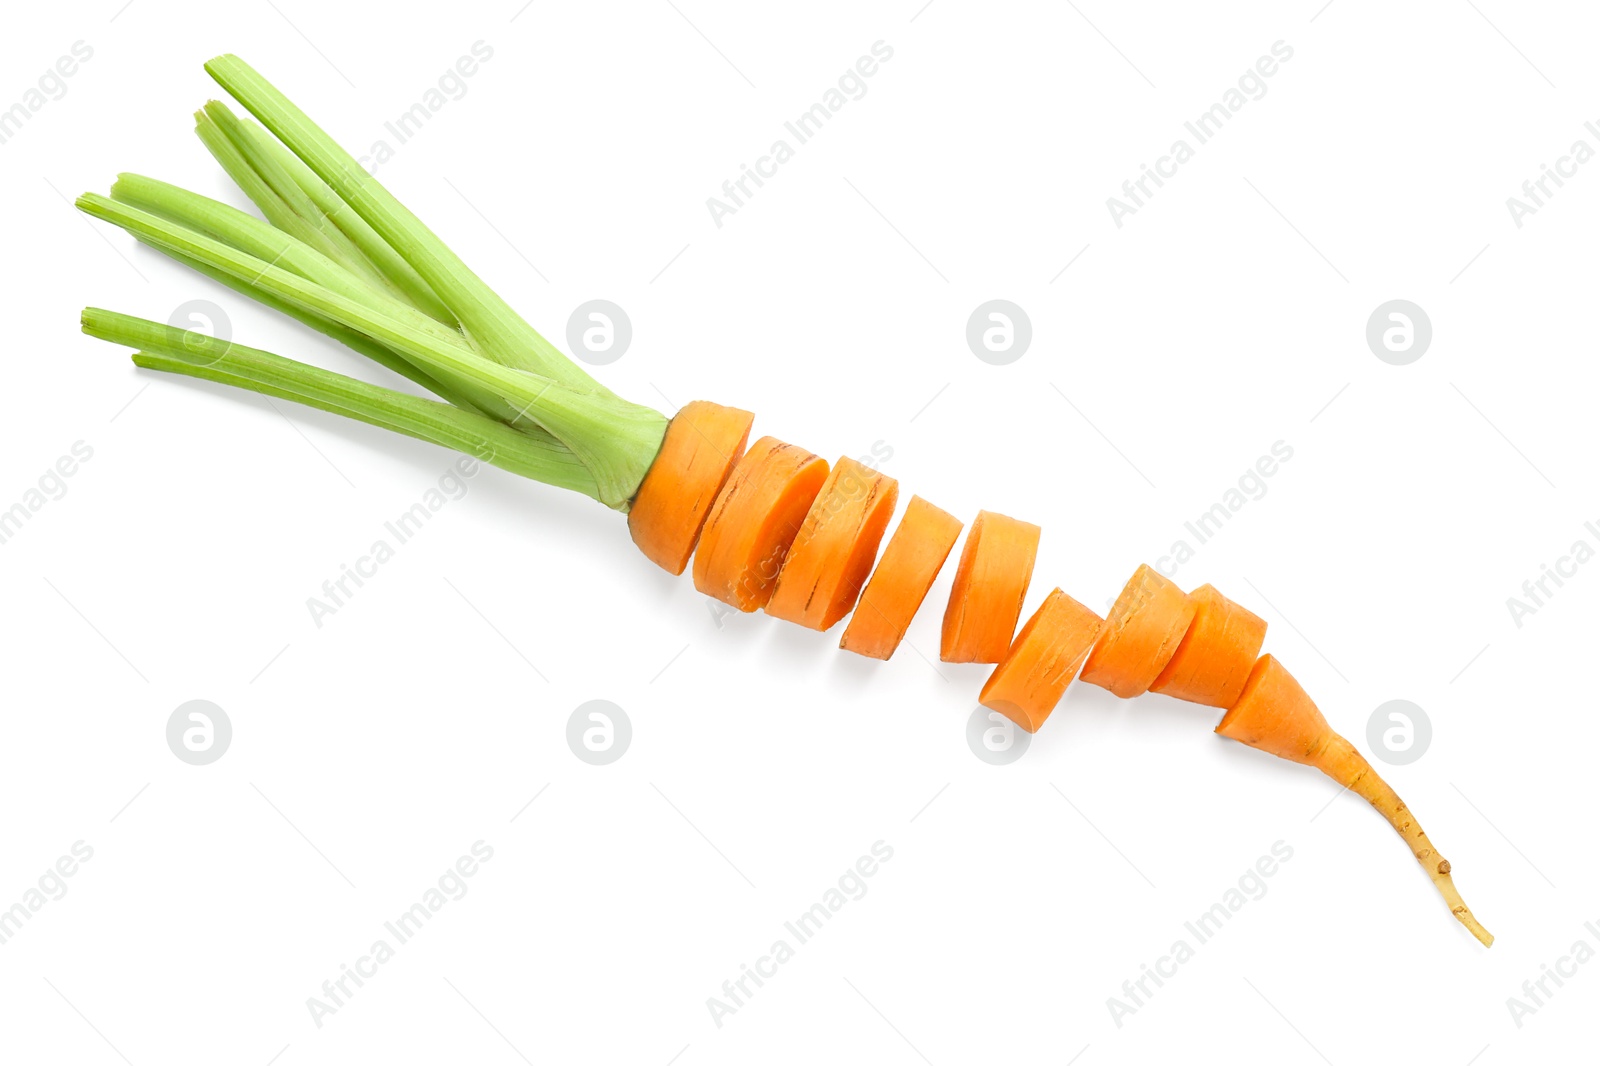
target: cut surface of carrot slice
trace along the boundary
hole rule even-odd
[[[633,541],[648,558],[675,575],[684,572],[711,508],[745,449],[753,419],[751,412],[698,400],[683,406],[669,424],[660,450],[642,482],[628,513],[628,526]]]
[[[1267,624],[1263,619],[1227,598],[1207,583],[1189,594],[1196,607],[1194,617],[1171,659],[1150,687],[1150,691],[1221,709],[1232,707],[1241,695],[1264,642]]]
[[[1177,650],[1195,613],[1195,605],[1178,586],[1147,565],[1140,565],[1123,589],[1108,616],[1103,632],[1083,668],[1082,680],[1106,688],[1121,698],[1134,698],[1147,691]]]
[[[826,630],[851,611],[872,568],[881,541],[897,502],[898,481],[877,473],[854,459],[843,457],[839,459],[810,508],[786,556],[765,610],[772,616],[818,630]]]
[[[829,472],[826,461],[804,449],[766,436],[754,443],[735,467],[708,515],[694,559],[693,574],[696,589],[747,613],[767,603],[785,556]]]
[[[1099,615],[1056,588],[1024,625],[1006,655],[983,686],[979,698],[982,705],[1003,714],[1028,732],[1036,732],[1059,702],[1091,650],[1104,624]]]
[[[998,663],[1009,649],[1034,566],[1040,534],[1039,526],[993,512],[980,511],[970,528],[961,555],[943,621],[940,659],[949,662]]]
[[[889,659],[900,643],[960,534],[962,522],[918,496],[912,497],[900,522],[876,566],[841,637],[840,648],[883,661]]]

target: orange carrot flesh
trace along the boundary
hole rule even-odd
[[[696,589],[747,613],[766,604],[786,555],[828,473],[828,463],[805,449],[763,436],[745,453],[724,485],[706,521],[694,559],[693,574]]]
[[[1124,587],[1108,616],[1103,632],[1083,668],[1082,679],[1126,699],[1138,697],[1149,689],[1176,652],[1195,614],[1195,605],[1178,586],[1145,564],[1140,566]]]
[[[1261,656],[1255,663],[1238,700],[1228,709],[1215,729],[1216,733],[1291,761],[1316,766],[1330,737],[1335,735],[1320,710],[1288,671],[1271,654]]]
[[[751,412],[703,401],[691,401],[670,421],[660,450],[636,493],[627,516],[631,539],[649,559],[675,575],[682,573],[691,557],[707,517],[717,497],[744,452],[753,420]]]
[[[960,534],[962,522],[919,497],[913,495],[900,522],[878,562],[841,637],[840,648],[879,660],[888,660],[900,643]]]
[[[1458,920],[1486,947],[1495,938],[1477,921],[1453,884],[1450,864],[1439,853],[1403,801],[1350,742],[1331,729],[1318,708],[1295,678],[1270,655],[1263,655],[1255,664],[1240,696],[1215,728],[1217,733],[1278,756],[1318,768],[1337,783],[1363,797],[1386,818],[1406,843]]]
[[[1188,594],[1195,605],[1194,616],[1175,653],[1150,687],[1150,691],[1213,707],[1226,708],[1233,706],[1241,694],[1265,639],[1267,624],[1263,619],[1230,600],[1208,584]]]
[[[1091,650],[1104,623],[1097,614],[1056,588],[1024,625],[1009,650],[984,685],[978,699],[983,706],[1002,713],[1028,732],[1036,732],[1059,702]]]
[[[770,615],[817,630],[827,630],[850,612],[866,581],[897,500],[898,481],[877,473],[852,458],[839,459],[806,515],[799,532],[789,550],[765,609]]]
[[[992,512],[980,511],[969,530],[942,623],[941,659],[948,662],[999,663],[1009,649],[1034,566],[1040,534],[1039,526]]]

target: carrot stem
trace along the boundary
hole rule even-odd
[[[563,442],[593,472],[603,504],[624,511],[660,447],[668,420],[651,409],[623,400],[609,392],[582,392],[536,374],[504,365],[437,334],[440,324],[397,302],[379,306],[368,289],[363,297],[342,294],[296,273],[144,210],[94,194],[84,194],[76,203],[84,212],[117,225],[141,239],[211,265],[281,298],[371,336],[432,374],[494,393],[518,409],[515,421],[533,421]]]
[[[422,278],[329,187],[257,123],[237,117],[223,102],[212,100],[196,116],[196,134],[273,225],[310,244],[357,275],[393,292],[435,319],[453,327],[458,324],[454,316]]]
[[[459,321],[480,352],[511,365],[522,367],[578,392],[612,393],[539,334],[356,160],[275,87],[238,56],[224,54],[206,63],[207,72],[332,190],[416,270]],[[629,490],[636,488],[654,454],[653,450],[637,471]]]
[[[112,186],[112,201],[162,219],[174,231],[209,238],[235,251],[282,268],[333,293],[361,303],[416,328],[438,342],[471,352],[467,342],[454,330],[402,300],[398,293],[385,286],[380,288],[295,237],[232,206],[152,178],[124,172]],[[425,371],[427,378],[445,387],[433,391],[454,403],[464,399],[480,412],[504,421],[513,421],[518,409],[493,392],[457,376]],[[275,296],[267,287],[235,272],[230,285],[271,306]],[[186,256],[169,241],[153,241],[131,229],[135,236],[171,256],[194,265],[196,257]],[[420,365],[393,347],[386,346],[392,358]],[[358,344],[355,349],[393,366]]]
[[[133,356],[136,365],[230,385],[314,407],[465,453],[525,477],[598,498],[598,488],[589,472],[571,453],[546,433],[525,434],[480,414],[378,386],[252,348],[143,319],[89,307],[82,314],[82,329],[89,335],[139,349]]]

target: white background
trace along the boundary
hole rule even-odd
[[[80,39],[94,55],[5,145],[7,370],[0,508],[16,503],[79,440],[94,454],[0,551],[6,677],[0,906],[10,906],[79,839],[94,855],[0,952],[0,1057],[17,1062],[812,1062],[1404,1061],[1486,1064],[1590,1056],[1600,965],[1586,965],[1518,1028],[1505,1002],[1600,922],[1593,830],[1594,636],[1600,566],[1585,566],[1519,627],[1505,604],[1600,519],[1593,486],[1595,233],[1600,165],[1585,167],[1519,229],[1504,202],[1600,118],[1592,11],[1499,2],[1163,5],[713,3],[214,4],[107,1],[17,8],[0,43],[7,108]],[[1078,685],[1018,762],[998,768],[973,757],[964,734],[986,668],[856,660],[822,636],[756,616],[725,619],[633,550],[619,515],[490,469],[318,629],[305,605],[446,471],[446,452],[295,406],[134,370],[122,352],[75,331],[87,303],[162,320],[192,298],[218,302],[242,342],[388,382],[382,370],[73,212],[64,200],[131,169],[244,204],[192,134],[189,113],[217,91],[200,67],[214,53],[240,52],[358,154],[480,39],[494,56],[378,176],[558,344],[578,303],[605,297],[630,313],[633,347],[599,375],[622,394],[662,407],[700,396],[757,410],[757,428],[832,456],[893,448],[884,472],[965,519],[984,506],[1045,527],[1029,612],[1055,584],[1098,609],[1280,439],[1294,456],[1176,578],[1215,585],[1270,620],[1269,645],[1360,747],[1374,707],[1401,697],[1426,709],[1435,737],[1419,762],[1384,770],[1455,866],[1459,888],[1498,941],[1486,952],[1459,927],[1383,820],[1315,773],[1212,736],[1216,713],[1153,695],[1130,703]],[[881,39],[895,51],[856,99],[719,230],[704,204]],[[495,850],[469,887],[319,1028],[305,1004],[480,839]],[[1280,39],[1294,58],[1120,230],[1105,204]],[[1107,1003],[1280,839],[1294,858],[1137,1013],[1114,1025]],[[720,1029],[705,1006],[879,839],[894,858]],[[568,715],[589,699],[614,700],[632,719],[632,747],[605,768],[580,763],[564,742]],[[1009,367],[980,363],[963,339],[971,310],[995,297],[1027,309],[1033,346]],[[1399,297],[1424,307],[1433,345],[1409,367],[1380,363],[1363,338],[1373,308]],[[167,749],[166,719],[191,698],[223,706],[235,733],[220,761],[193,768]],[[931,656],[948,572],[909,634]]]

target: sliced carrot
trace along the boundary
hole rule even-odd
[[[941,659],[948,662],[999,663],[1009,649],[1034,566],[1040,534],[1039,526],[992,512],[980,511],[971,526],[961,555],[943,621]]]
[[[692,401],[679,410],[668,426],[662,446],[633,499],[627,519],[632,540],[648,558],[675,575],[683,572],[692,554],[709,511],[745,449],[753,419],[750,412],[705,401]]]
[[[1175,653],[1150,687],[1150,691],[1209,706],[1223,708],[1230,707],[1238,700],[1264,641],[1268,624],[1255,614],[1235,603],[1207,583],[1189,594],[1196,607],[1194,616]]]
[[[1289,760],[1322,768],[1327,746],[1334,734],[1320,710],[1292,675],[1269,653],[1260,657],[1254,664],[1239,698],[1230,706],[1215,729],[1216,733]]]
[[[851,611],[872,568],[878,547],[897,503],[898,481],[877,473],[852,458],[840,458],[810,508],[787,555],[765,610],[772,616],[818,630],[826,630]]]
[[[1123,698],[1133,698],[1147,691],[1177,650],[1194,615],[1195,605],[1178,586],[1145,564],[1140,566],[1124,587],[1107,618],[1104,630],[1081,672],[1083,680],[1104,687]]]
[[[1238,699],[1215,728],[1216,733],[1289,760],[1316,767],[1342,786],[1362,796],[1389,821],[1408,846],[1458,919],[1484,945],[1492,944],[1493,936],[1477,921],[1453,884],[1450,863],[1440,855],[1405,804],[1350,742],[1330,728],[1322,713],[1293,676],[1271,655],[1263,655],[1255,664]]]
[[[840,648],[883,661],[889,659],[902,639],[960,534],[962,522],[918,496],[913,496],[900,522],[878,562],[841,637]]]
[[[807,450],[764,436],[745,453],[721,490],[707,518],[694,561],[693,573],[696,589],[742,611],[751,612],[767,603],[786,554],[828,474],[828,463]]]
[[[1003,714],[1029,732],[1036,732],[1059,702],[1091,650],[1104,624],[1097,614],[1056,588],[1025,624],[1008,651],[980,691],[980,704]]]

